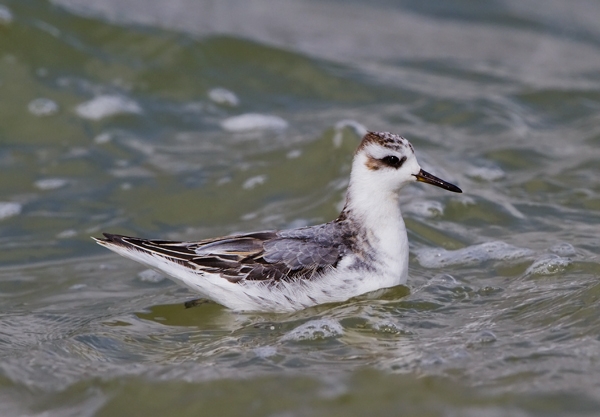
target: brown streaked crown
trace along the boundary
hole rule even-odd
[[[398,135],[387,132],[368,132],[363,138],[355,153],[357,153],[370,144],[376,144],[394,151],[401,151],[403,148],[408,147],[414,152],[412,145],[404,138]]]

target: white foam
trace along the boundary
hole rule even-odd
[[[218,104],[233,106],[239,106],[240,101],[236,94],[231,91],[224,88],[212,88],[208,93],[209,98],[214,102]]]
[[[437,275],[434,277],[429,281],[430,283],[435,282],[439,283],[445,286],[454,287],[460,285],[459,281],[451,275],[446,273],[441,273],[443,274]]]
[[[152,269],[147,269],[137,274],[141,281],[153,283],[157,283],[162,281],[166,279],[163,275],[156,271]]]
[[[308,226],[312,224],[313,224],[311,220],[304,218],[296,218],[286,224],[286,229],[292,229],[304,227]]]
[[[6,25],[10,24],[13,20],[13,15],[9,8],[3,5],[0,5],[0,24],[4,24]]]
[[[35,182],[34,184],[38,189],[45,190],[49,190],[56,189],[60,188],[64,186],[68,183],[68,180],[61,178],[48,178],[46,179],[42,179]]]
[[[267,175],[257,175],[259,176],[254,176],[247,179],[242,186],[245,189],[252,189],[259,185],[261,185],[265,183],[267,179]]]
[[[256,355],[257,357],[264,358],[268,358],[277,355],[277,348],[274,346],[259,346],[261,347],[254,348],[253,351]]]
[[[404,332],[404,330],[394,323],[390,321],[379,321],[381,322],[376,322],[372,324],[372,326],[373,330],[384,333],[393,334],[399,334]]]
[[[566,242],[561,242],[556,244],[549,248],[549,251],[557,255],[562,256],[572,256],[576,255],[576,251],[574,247],[570,244]]]
[[[252,113],[248,113],[237,116],[234,116],[226,119],[221,122],[221,126],[224,130],[232,132],[240,132],[256,130],[282,130],[288,127],[287,121],[277,116]]]
[[[57,234],[56,237],[60,239],[65,239],[74,237],[77,235],[77,231],[73,229],[67,229]]]
[[[471,338],[469,342],[471,344],[488,344],[496,342],[498,339],[495,333],[490,330],[483,330],[477,334],[472,337]]]
[[[318,319],[309,321],[297,327],[284,335],[280,340],[284,341],[317,340],[341,336],[344,333],[343,328],[336,320],[327,318],[323,319]]]
[[[417,251],[417,261],[423,266],[429,268],[442,268],[455,265],[475,265],[486,261],[493,260],[509,261],[523,258],[530,257],[535,253],[531,250],[514,246],[501,241],[493,241],[456,250],[447,250],[439,248],[433,249],[422,249]]]
[[[70,285],[69,290],[75,290],[73,291],[80,290],[87,287],[87,285],[85,284],[75,284],[71,286]]]
[[[111,134],[107,132],[103,132],[94,137],[94,142],[98,144],[104,144],[109,142],[112,140],[112,136]]]
[[[349,128],[353,130],[358,136],[362,138],[368,131],[366,127],[362,124],[354,120],[350,119],[344,119],[337,122],[334,127],[335,133],[333,139],[333,143],[336,148],[340,147],[342,143],[342,132],[344,128]]]
[[[22,205],[18,203],[12,202],[0,202],[0,219],[4,219],[10,217],[20,214],[22,210]]]
[[[472,167],[467,170],[466,174],[471,177],[487,181],[496,181],[505,177],[505,173],[502,169],[495,167]]]
[[[538,275],[551,275],[559,273],[564,271],[566,267],[570,265],[572,261],[554,254],[546,254],[539,258],[534,261],[525,272],[525,276]]]
[[[43,116],[49,116],[55,114],[59,111],[59,107],[57,103],[52,100],[45,98],[38,98],[29,102],[28,107],[29,112],[36,116],[42,117]]]
[[[114,95],[101,95],[78,105],[75,110],[78,115],[83,118],[93,120],[99,120],[103,118],[121,114],[141,114],[143,111],[137,102],[125,97]]]
[[[254,212],[250,212],[252,213],[248,213],[241,216],[240,219],[244,221],[247,221],[255,219],[258,217],[258,213]]]
[[[412,201],[402,208],[407,212],[413,213],[419,216],[429,218],[437,217],[443,215],[444,211],[444,207],[441,202],[435,201],[429,201],[424,200],[420,201]]]
[[[286,154],[286,158],[291,159],[295,159],[301,156],[302,155],[302,151],[298,149],[293,149],[295,150],[291,150]]]
[[[136,167],[117,168],[109,170],[109,173],[115,177],[120,178],[149,178],[154,177],[154,174],[150,171],[142,167]]]

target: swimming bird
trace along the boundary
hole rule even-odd
[[[278,312],[295,311],[319,304],[344,301],[365,293],[406,283],[408,275],[408,239],[398,200],[398,193],[403,186],[416,181],[431,184],[461,194],[461,189],[423,170],[416,159],[413,146],[402,136],[385,132],[368,132],[363,138],[354,155],[344,208],[336,219],[324,224],[279,231],[263,231],[188,242],[154,240],[104,233],[105,238],[94,239],[101,245],[123,256],[139,262],[159,271],[208,299],[237,311],[263,311]]]

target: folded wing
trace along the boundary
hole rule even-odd
[[[97,239],[104,246],[116,245],[161,257],[198,271],[218,274],[231,282],[254,281],[270,281],[274,283],[282,281],[313,278],[325,270],[336,266],[344,250],[339,241],[331,238],[331,230],[320,230],[331,226],[328,224],[282,232],[270,231],[231,236],[194,242],[183,242],[160,240],[151,240],[104,233],[106,239]]]

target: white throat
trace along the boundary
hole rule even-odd
[[[368,242],[378,255],[377,261],[387,278],[394,281],[392,285],[398,285],[406,282],[408,271],[408,242],[405,224],[403,220],[398,200],[398,190],[393,190],[373,180],[373,175],[365,166],[361,158],[355,158],[347,194],[347,200],[345,210],[347,216],[364,230]]]

